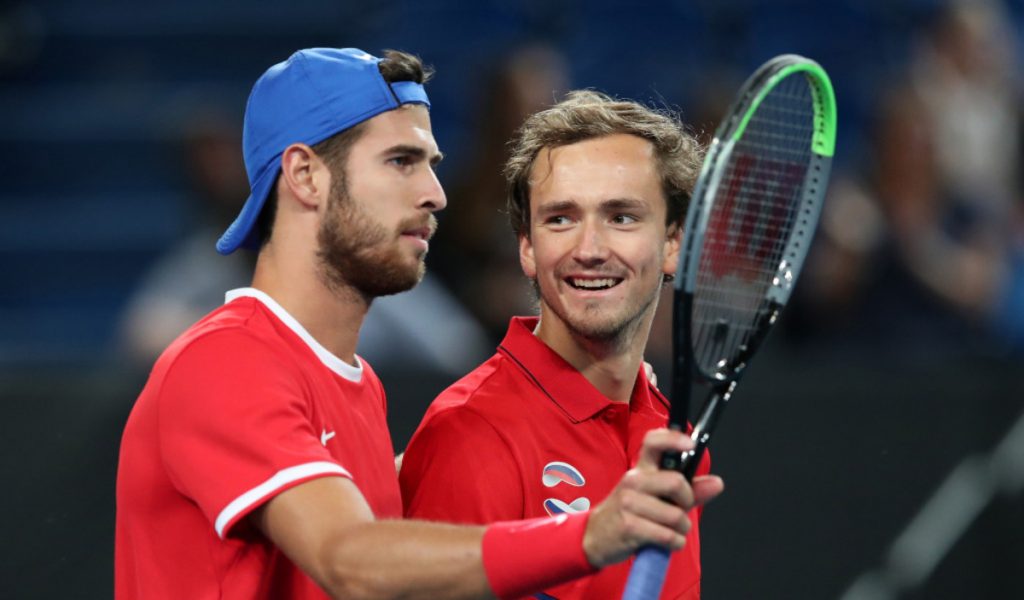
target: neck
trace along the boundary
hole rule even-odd
[[[252,286],[268,294],[302,325],[321,345],[338,358],[350,364],[355,365],[355,354],[360,328],[372,301],[354,290],[327,284],[319,273],[317,264],[307,258],[281,251],[271,242],[262,249],[257,260]]]
[[[575,368],[609,400],[629,403],[635,385],[654,312],[653,307],[613,339],[596,339],[586,337],[568,327],[566,323],[553,314],[542,302],[540,321],[534,333],[541,340]]]

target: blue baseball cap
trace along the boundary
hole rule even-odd
[[[277,178],[283,151],[294,142],[313,145],[375,116],[408,103],[430,104],[423,85],[412,81],[387,83],[377,67],[381,59],[358,49],[313,48],[298,51],[286,60],[271,67],[256,82],[249,96],[243,124],[243,152],[251,193],[238,216],[217,242],[217,251],[226,255],[240,247],[257,248],[260,242],[255,225],[266,199]]]

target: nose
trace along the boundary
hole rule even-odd
[[[579,237],[573,250],[572,257],[580,265],[589,267],[599,265],[608,260],[609,256],[609,248],[606,242],[605,233],[599,224],[591,219],[584,219],[579,230]]]
[[[424,208],[432,212],[440,211],[446,207],[447,201],[445,193],[433,169],[429,167],[424,170],[426,174],[423,180],[422,187],[417,204],[417,208]]]

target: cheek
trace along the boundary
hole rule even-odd
[[[660,269],[665,257],[665,249],[663,244],[654,240],[653,236],[637,236],[623,240],[619,247],[618,255],[623,261],[639,270],[645,270],[652,267]]]
[[[533,277],[538,280],[553,280],[557,278],[558,261],[549,255],[540,253],[535,256]]]
[[[534,248],[535,277],[540,279],[557,280],[564,265],[571,264],[571,250],[556,244],[546,244],[541,248]]]

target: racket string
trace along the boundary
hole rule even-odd
[[[792,232],[800,227],[798,213],[804,182],[811,159],[811,141],[814,131],[812,95],[804,76],[791,76],[780,83],[767,94],[748,123],[742,137],[737,141],[718,187],[708,220],[696,281],[692,316],[694,355],[704,374],[727,372],[759,327],[760,320],[769,308],[767,294],[771,286],[779,284],[780,266]]]

